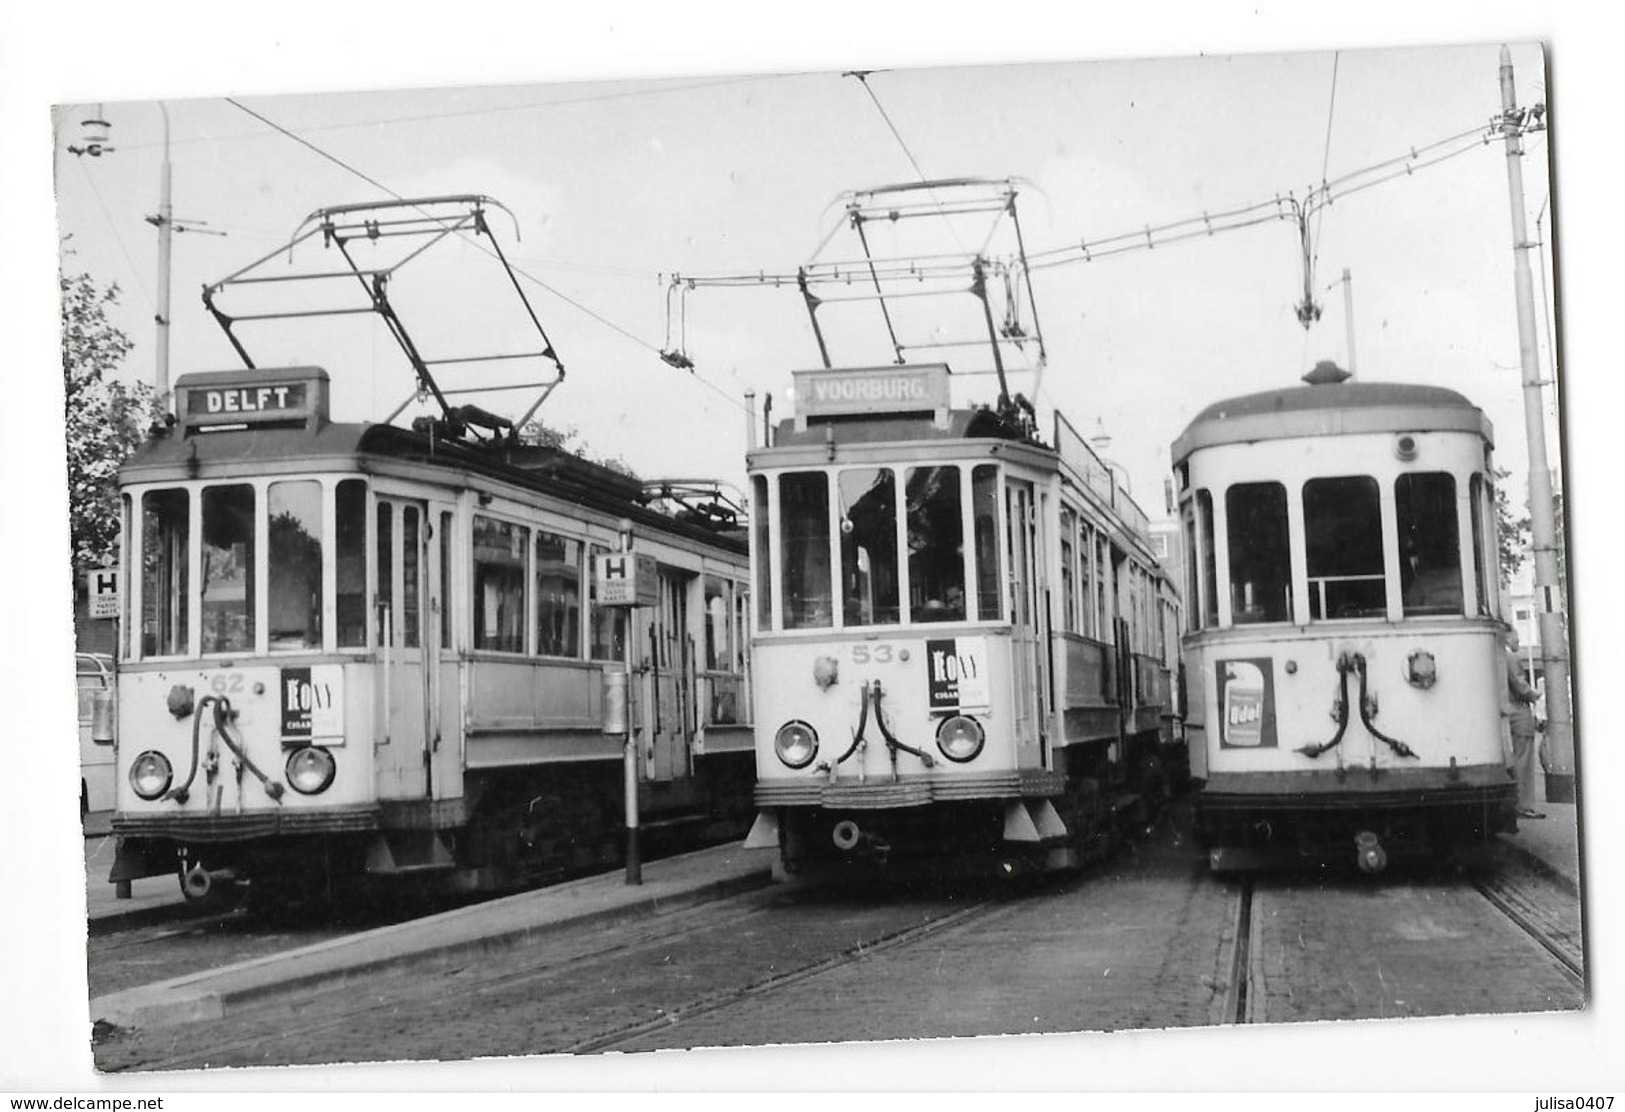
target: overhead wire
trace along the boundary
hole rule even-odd
[[[754,74],[719,80],[581,96],[442,112],[382,117],[338,123],[312,124],[302,130],[308,133],[368,128],[488,115],[542,110],[610,100],[659,95],[801,76],[801,74]],[[173,146],[205,142],[213,144],[261,138],[258,132],[230,135],[211,135],[174,139]],[[161,142],[120,144],[123,150],[155,149],[162,146]]]
[[[140,269],[135,264],[131,254],[92,175],[81,159],[75,159],[80,165],[86,181],[113,235],[114,239],[130,270],[131,274],[147,303],[148,307],[156,311],[156,302],[151,290],[147,287]]]
[[[321,157],[399,201],[408,200],[402,194],[287,128],[232,98],[226,97],[228,103]],[[661,349],[554,287],[516,264],[514,272],[561,301],[626,339],[658,356]],[[720,387],[698,374],[692,374],[696,380],[742,410],[747,408],[743,402],[735,399]],[[459,237],[489,256],[494,257],[485,246],[459,232]]]

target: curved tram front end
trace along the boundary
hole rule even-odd
[[[1221,401],[1198,416],[1173,446],[1187,558],[1189,629],[1183,649],[1192,702],[1186,728],[1196,795],[1196,829],[1216,868],[1262,864],[1281,858],[1351,858],[1367,871],[1381,871],[1391,854],[1434,855],[1474,846],[1514,824],[1515,797],[1502,714],[1507,702],[1488,420],[1460,394],[1431,387],[1339,381]]]
[[[935,869],[1021,869],[1070,863],[1105,848],[1116,815],[1145,815],[1159,786],[1159,737],[1171,693],[1168,669],[1156,654],[1170,600],[1151,559],[1142,516],[1074,434],[1072,457],[1037,443],[1026,425],[991,413],[948,408],[948,368],[939,365],[798,372],[796,419],[780,424],[775,443],[749,454],[756,633],[753,639],[758,819],[748,845],[779,845],[786,868],[836,862],[926,861]]]

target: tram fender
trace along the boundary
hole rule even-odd
[[[1041,840],[1037,827],[1022,801],[1009,801],[1005,807],[1003,839],[1008,842],[1020,842],[1035,843]]]
[[[365,868],[366,873],[374,875],[390,875],[416,871],[452,868],[456,862],[436,832],[423,830],[398,832],[392,835],[378,835],[369,846]]]
[[[758,814],[744,842],[744,849],[778,849],[780,840],[780,826],[777,812],[773,810],[761,810]]]

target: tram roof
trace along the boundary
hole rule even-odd
[[[1460,431],[1480,434],[1493,447],[1493,426],[1481,410],[1461,393],[1442,387],[1414,384],[1347,381],[1315,385],[1303,385],[1240,396],[1218,402],[1201,411],[1173,444],[1172,461],[1177,465],[1198,449],[1225,444],[1377,432]]]
[[[666,515],[644,504],[640,481],[562,450],[532,445],[472,445],[386,424],[324,422],[313,428],[244,428],[182,436],[173,434],[152,438],[120,469],[121,482],[156,481],[202,471],[249,469],[268,474],[286,473],[321,460],[369,456],[478,475],[518,486],[667,532],[745,551],[744,529],[720,530]]]

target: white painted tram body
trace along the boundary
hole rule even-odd
[[[1489,421],[1463,395],[1429,386],[1335,380],[1216,402],[1196,417],[1172,447],[1186,555],[1187,632],[1182,643],[1191,706],[1185,726],[1196,796],[1196,829],[1219,867],[1277,854],[1351,854],[1368,870],[1380,870],[1391,852],[1434,854],[1474,845],[1513,826],[1515,799],[1504,714],[1507,701]]]
[[[779,424],[773,443],[750,452],[753,583],[753,679],[758,818],[749,844],[779,847],[787,867],[834,863],[881,865],[904,857],[1009,868],[1063,864],[1101,849],[1125,815],[1146,815],[1160,791],[1174,696],[1168,629],[1179,602],[1151,553],[1145,516],[1064,419],[1057,419],[1054,447],[1038,441],[1030,424],[987,409],[951,409],[946,364],[798,371],[795,418]]]
[[[327,375],[317,367],[186,375],[176,382],[177,424],[148,442],[122,470],[123,569],[114,827],[122,842],[112,880],[178,872],[191,893],[223,875],[251,880],[263,890],[413,874],[467,889],[531,882],[618,856],[622,829],[622,745],[602,732],[603,672],[631,665],[632,728],[645,821],[748,819],[751,745],[747,660],[748,566],[743,535],[662,514],[643,504],[637,482],[563,452],[515,444],[473,444],[396,426],[330,422]],[[599,606],[592,557],[619,549],[625,522],[655,573],[655,605],[629,611]]]

